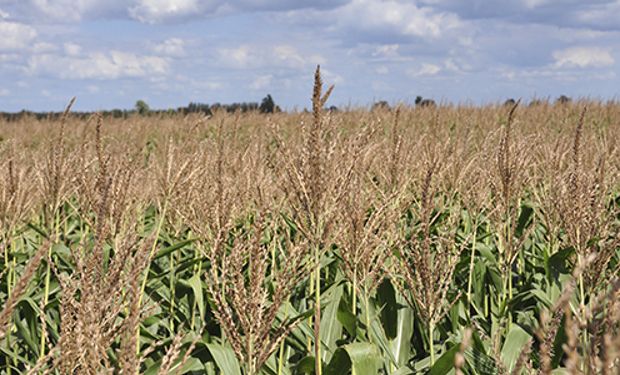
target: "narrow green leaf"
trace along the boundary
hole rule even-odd
[[[414,314],[412,309],[406,306],[399,309],[397,314],[396,337],[392,340],[390,340],[390,348],[393,355],[398,366],[403,366],[407,364],[411,354],[411,338],[413,334],[414,324]],[[399,302],[404,302],[404,298],[398,294],[396,301]]]
[[[507,336],[503,347],[501,351],[501,357],[504,364],[508,371],[512,371],[522,349],[531,338],[532,337],[517,324],[512,324],[510,331]]]
[[[229,347],[214,343],[208,343],[206,345],[210,352],[215,362],[223,374],[230,375],[241,375],[241,370],[240,365],[232,349]]]
[[[338,319],[338,310],[343,293],[343,285],[335,282],[334,285],[326,291],[323,295],[325,298],[324,305],[325,307],[321,315],[321,324],[320,331],[322,347],[326,349],[324,353],[324,357],[325,361],[329,361],[332,355],[337,348],[337,340],[341,339],[343,326]]]
[[[198,306],[201,320],[203,320],[205,315],[205,306],[203,296],[202,286],[202,282],[201,278],[199,274],[194,274],[187,282],[191,287],[193,291],[194,297]]]
[[[454,361],[456,353],[458,352],[460,347],[460,343],[453,346],[438,359],[434,364],[430,371],[430,375],[445,375],[449,373],[454,367]]]
[[[354,369],[356,375],[376,375],[381,367],[383,362],[381,354],[378,348],[374,344],[357,342],[357,343],[348,344],[343,347],[349,356],[352,366],[353,371]]]
[[[196,238],[192,238],[180,242],[165,248],[159,251],[153,258],[153,260],[155,260],[168,255],[173,252],[180,249],[193,242],[197,240]]]

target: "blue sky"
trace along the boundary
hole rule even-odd
[[[144,99],[154,108],[172,108],[198,102],[258,101],[268,93],[285,109],[308,107],[315,64],[321,64],[325,82],[337,85],[330,103],[336,105],[365,105],[377,100],[413,102],[416,95],[454,102],[498,102],[509,98],[555,97],[563,95],[617,100],[620,96],[620,0],[427,0],[411,1],[389,0],[205,0],[0,0],[0,110],[61,110],[72,95],[77,97],[77,110],[131,108],[137,99]]]

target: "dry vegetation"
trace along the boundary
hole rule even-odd
[[[45,121],[26,120],[0,124],[0,247],[0,373],[97,374],[101,373],[256,374],[409,374],[429,371],[433,374],[521,374],[525,373],[620,374],[620,107],[617,103],[577,102],[564,105],[400,108],[330,113],[322,110],[332,88],[324,92],[317,69],[312,113],[262,115],[258,114],[175,117],[134,117],[127,120],[104,119]]]

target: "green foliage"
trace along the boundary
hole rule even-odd
[[[276,106],[275,102],[270,94],[269,94],[264,98],[263,98],[259,107],[259,111],[262,113],[272,113],[276,112],[276,110],[277,106]]]
[[[148,104],[143,100],[137,100],[135,104],[135,110],[141,115],[145,115],[149,113],[150,112],[150,108]]]
[[[321,346],[324,351],[324,374],[378,374],[380,370],[395,375],[426,368],[432,374],[448,374],[453,369],[455,356],[461,346],[455,333],[473,323],[487,335],[492,335],[496,324],[507,318],[508,310],[518,320],[551,306],[560,295],[558,288],[571,272],[571,248],[563,249],[548,258],[537,256],[532,259],[532,267],[522,275],[509,309],[495,305],[495,298],[488,299],[483,295],[502,287],[490,275],[497,272],[493,248],[479,242],[473,278],[474,301],[469,311],[463,311],[460,303],[455,305],[451,313],[437,328],[435,339],[439,344],[439,355],[434,365],[429,368],[428,347],[425,328],[419,323],[416,311],[411,309],[389,280],[384,281],[370,299],[371,328],[365,321],[365,307],[361,306],[357,315],[351,313],[349,284],[342,276],[337,259],[328,254],[323,270],[333,276],[325,280],[322,295]],[[174,238],[168,233],[162,233],[148,276],[145,293],[158,306],[141,324],[142,350],[158,341],[166,340],[180,330],[198,333],[201,326],[207,328],[183,373],[193,374],[192,369],[210,369],[208,373],[241,374],[245,371],[221,333],[213,316],[213,303],[204,279],[197,270],[209,268],[208,261],[195,253],[193,238]],[[11,346],[4,340],[0,365],[6,368],[23,369],[26,363],[34,363],[38,355],[38,342],[40,338],[40,302],[42,295],[35,282],[18,306],[10,336]],[[312,336],[312,327],[304,320],[291,334],[262,370],[266,374],[314,373],[312,353],[307,351],[306,344]],[[506,333],[501,334],[501,366],[511,371],[524,347],[531,341],[537,321],[526,320],[527,329],[513,323]],[[70,238],[79,239],[82,225],[78,218],[69,214],[67,227],[70,231],[63,234],[64,242],[52,246],[51,255],[61,273],[74,267],[71,254],[76,244]],[[477,344],[466,350],[466,366],[500,366],[493,363],[491,341],[478,338]],[[51,299],[46,310],[48,335],[53,342],[59,338],[58,308],[62,294],[55,279],[50,288]],[[21,255],[32,251],[38,244],[43,230],[22,232],[23,239],[14,254],[18,266],[27,262],[27,257]],[[282,308],[289,318],[307,305],[307,296],[302,293],[295,296],[291,304]],[[162,351],[150,353],[145,362],[145,373],[153,372],[162,359]],[[519,222],[520,227],[532,214],[523,213]],[[526,304],[518,301],[526,297],[531,301]],[[149,222],[155,218],[144,217],[144,221]],[[547,277],[553,284],[543,282]],[[457,284],[455,290],[466,286]],[[470,256],[463,253],[464,260]],[[548,274],[539,274],[546,269]]]

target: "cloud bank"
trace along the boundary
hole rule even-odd
[[[137,98],[148,99],[153,107],[185,105],[190,101],[218,102],[256,100],[270,92],[284,108],[307,107],[313,68],[320,63],[324,69],[327,81],[338,84],[332,100],[337,104],[366,104],[375,100],[410,101],[418,95],[453,101],[498,102],[508,97],[555,96],[560,94],[612,98],[619,96],[617,80],[620,73],[620,0],[595,0],[587,2],[572,0],[477,0],[466,2],[455,0],[339,0],[335,1],[281,0],[129,0],[0,0],[0,83],[3,109],[58,109],[66,98],[77,94],[84,108],[130,107]]]

